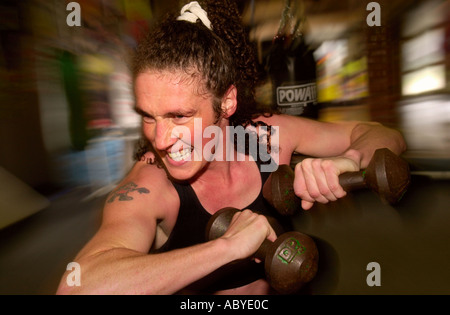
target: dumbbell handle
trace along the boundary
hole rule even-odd
[[[365,171],[357,171],[355,172],[348,172],[340,174],[338,178],[339,179],[339,183],[345,191],[350,192],[348,191],[365,188],[367,187],[367,183],[365,181]]]

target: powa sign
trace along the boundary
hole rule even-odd
[[[315,83],[310,83],[310,84],[291,86],[285,86],[277,88],[277,106],[291,106],[293,105],[298,106],[305,106],[310,103],[316,103],[317,99],[317,92]]]

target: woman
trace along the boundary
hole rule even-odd
[[[178,16],[168,18],[152,31],[136,52],[133,69],[137,112],[142,116],[144,144],[137,163],[115,191],[111,193],[105,205],[102,225],[98,232],[76,257],[75,261],[81,265],[82,279],[81,286],[68,287],[64,276],[57,293],[104,293],[172,294],[179,292],[189,292],[239,294],[267,294],[272,292],[262,275],[260,265],[249,258],[265,239],[275,240],[276,233],[265,217],[255,211],[268,214],[271,210],[261,197],[261,190],[268,173],[262,172],[260,154],[254,154],[254,147],[246,145],[247,159],[239,159],[240,152],[234,141],[225,136],[230,127],[246,126],[259,135],[258,142],[265,144],[276,164],[288,164],[294,152],[322,158],[304,160],[295,167],[294,191],[302,200],[302,209],[310,209],[314,202],[328,203],[346,195],[338,181],[339,174],[364,168],[377,148],[386,147],[399,154],[406,148],[400,133],[375,123],[344,122],[340,123],[324,123],[286,115],[259,113],[253,95],[258,73],[255,60],[239,21],[238,10],[230,0],[193,2],[186,5]],[[203,238],[206,223],[210,216],[223,207],[233,207],[246,210],[235,215],[230,226],[224,235],[216,240],[205,242]],[[243,264],[231,263],[246,258]],[[155,158],[158,163],[146,163]]]

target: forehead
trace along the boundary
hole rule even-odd
[[[135,82],[135,90],[136,94],[149,94],[153,92],[152,94],[161,94],[157,91],[166,92],[170,91],[174,93],[179,94],[199,96],[207,98],[211,95],[207,90],[204,82],[199,75],[189,73],[182,71],[146,71],[137,75]]]
[[[137,104],[136,105],[143,109],[151,107],[172,107],[201,105],[200,103],[210,102],[212,98],[211,94],[207,92],[204,83],[195,76],[180,71],[176,72],[166,71],[147,71],[140,74],[136,77],[134,86]]]

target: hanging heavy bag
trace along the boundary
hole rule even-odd
[[[273,105],[275,109],[284,114],[307,117],[315,119],[318,117],[316,80],[316,63],[312,52],[305,42],[303,31],[304,20],[305,20],[300,0],[286,0],[281,20],[279,29],[273,40],[272,46],[268,54],[266,68],[272,84],[273,94]]]

